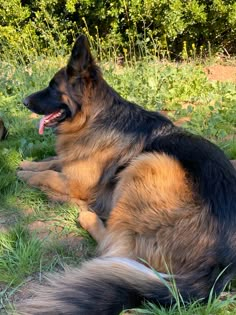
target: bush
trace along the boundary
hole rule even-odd
[[[126,57],[149,54],[161,56],[169,55],[173,57],[180,56],[184,58],[189,55],[202,54],[211,46],[213,50],[218,50],[223,48],[230,53],[236,52],[235,38],[236,32],[236,0],[113,0],[109,1],[105,0],[39,0],[35,1],[25,0],[11,0],[5,1],[1,0],[0,7],[0,30],[1,34],[0,45],[0,52],[9,57],[9,52],[15,54],[19,52],[19,56],[28,57],[39,54],[66,53],[68,48],[79,32],[84,32],[88,34],[94,48],[97,52],[98,57],[103,58],[106,54],[118,56],[120,52]]]

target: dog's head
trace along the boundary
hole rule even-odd
[[[83,97],[88,86],[96,82],[99,75],[99,70],[95,63],[90,51],[88,41],[85,35],[80,35],[74,44],[70,58],[66,67],[63,68],[56,73],[50,82],[48,87],[42,90],[32,94],[25,98],[23,102],[26,107],[37,114],[44,115],[40,122],[39,133],[42,134],[44,130],[44,127],[57,127],[60,123],[73,118],[77,112],[81,110],[83,105]]]

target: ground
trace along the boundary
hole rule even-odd
[[[215,64],[217,65],[213,65],[206,67],[205,66],[205,71],[209,79],[209,80],[224,81],[231,81],[236,83],[236,66],[222,65]]]

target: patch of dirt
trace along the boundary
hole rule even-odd
[[[30,232],[35,233],[39,239],[44,239],[50,236],[50,234],[59,234],[61,233],[63,229],[62,227],[57,225],[56,221],[43,221],[37,220],[39,221],[35,221],[27,226]]]
[[[34,209],[32,208],[26,208],[28,209],[24,209],[23,208],[22,213],[27,216],[35,213]]]
[[[17,303],[21,301],[29,299],[32,297],[33,297],[34,287],[38,285],[42,284],[46,281],[42,278],[42,281],[37,280],[35,280],[40,278],[40,276],[38,273],[37,275],[30,277],[28,277],[25,281],[25,282],[17,291],[12,297],[10,300],[11,303]]]
[[[2,232],[4,233],[8,231],[10,226],[14,225],[19,219],[19,215],[17,213],[11,214],[10,215],[6,212],[4,212],[4,209],[0,209],[3,212],[1,213],[0,214],[0,232]]]
[[[174,122],[175,125],[179,127],[180,127],[185,123],[191,120],[191,118],[187,116],[186,117],[182,117]]]
[[[77,257],[81,257],[83,256],[84,248],[84,237],[78,235],[74,233],[71,233],[67,234],[63,233],[63,227],[59,225],[57,221],[34,221],[34,222],[28,225],[29,230],[31,233],[35,233],[39,239],[44,240],[45,240],[50,243],[52,242],[55,246],[59,246],[67,251],[73,251],[74,255]]]
[[[84,242],[84,238],[81,236],[77,236],[73,234],[70,234],[63,237],[62,237],[58,240],[58,244],[59,244],[64,247],[68,249],[66,250],[80,251],[82,250],[80,245],[83,240]],[[81,252],[80,253],[79,255],[81,256]]]
[[[204,70],[209,80],[222,81],[220,82],[229,81],[236,83],[236,66],[222,65],[216,65],[218,64],[206,67],[205,68]]]

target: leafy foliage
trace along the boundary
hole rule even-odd
[[[84,32],[88,34],[100,58],[107,56],[121,53],[126,56],[132,56],[149,53],[159,56],[185,57],[190,55],[201,54],[209,49],[210,45],[215,50],[224,48],[231,52],[236,52],[235,40],[236,30],[236,4],[234,0],[213,0],[209,1],[197,0],[116,0],[109,1],[105,0],[98,1],[86,0],[39,0],[35,1],[23,0],[1,0],[0,5],[0,30],[1,34],[0,45],[0,51],[9,57],[9,53],[18,52],[25,59],[38,54],[42,54],[67,52],[67,48],[79,32]]]

